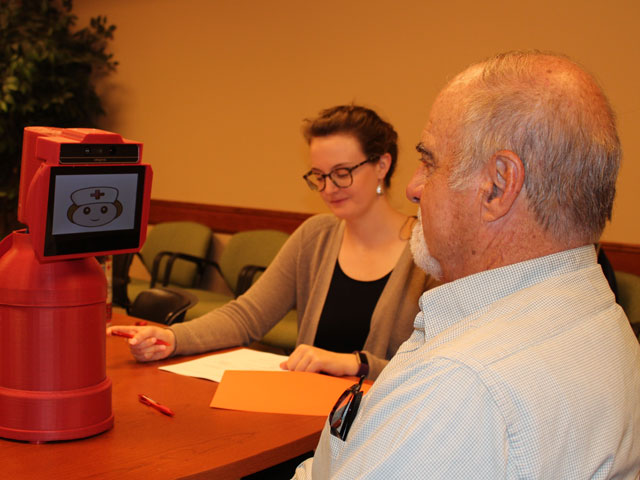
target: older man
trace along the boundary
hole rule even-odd
[[[606,98],[591,76],[566,58],[548,54],[511,52],[471,67],[452,80],[436,99],[418,147],[422,162],[407,189],[408,198],[420,204],[422,223],[411,239],[416,263],[446,283],[422,295],[413,335],[403,345],[360,404],[351,428],[349,409],[337,410],[324,430],[315,457],[302,464],[295,474],[300,478],[312,478],[541,479],[637,478],[640,470],[640,349],[622,309],[617,305],[598,264],[593,246],[611,213],[620,153],[614,118]]]

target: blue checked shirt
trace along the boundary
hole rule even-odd
[[[325,426],[314,458],[299,465],[296,478],[377,479],[537,479],[552,480],[617,478],[636,479],[640,468],[640,349],[622,309],[617,305],[597,262],[594,249],[588,246],[465,277],[424,293],[420,300],[421,312],[416,316],[414,333],[402,346],[361,402],[359,411],[345,442],[331,435]]]

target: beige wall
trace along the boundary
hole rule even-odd
[[[404,198],[404,187],[417,163],[414,149],[432,101],[445,81],[470,63],[504,50],[534,48],[564,52],[594,72],[608,93],[618,115],[621,138],[625,152],[613,222],[606,229],[604,240],[640,244],[639,199],[640,157],[640,40],[638,30],[640,4],[639,0],[544,0],[532,2],[457,0],[328,0],[313,3],[305,0],[76,0],[73,5],[81,26],[92,16],[103,14],[117,27],[111,49],[120,63],[117,73],[100,85],[108,112],[102,126],[145,144],[144,159],[154,167],[153,198],[307,212],[325,211],[322,203],[304,184],[300,175],[307,170],[306,147],[300,135],[301,120],[333,104],[353,102],[369,105],[394,124],[400,135],[400,164],[391,193],[394,205],[409,213],[416,208]]]

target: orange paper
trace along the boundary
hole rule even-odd
[[[341,378],[315,373],[304,372],[242,371],[227,370],[224,374],[211,402],[210,406],[216,408],[268,413],[276,413],[321,416],[328,416],[333,406],[343,392],[359,380],[354,377]],[[362,389],[365,393],[369,388],[370,384],[363,384]]]

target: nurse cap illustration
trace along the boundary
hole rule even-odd
[[[85,188],[74,191],[70,196],[73,203],[69,208],[67,212],[68,219],[73,223],[80,226],[89,227],[96,227],[105,225],[111,222],[122,214],[123,206],[117,199],[119,192],[117,188],[111,187],[99,186]]]

